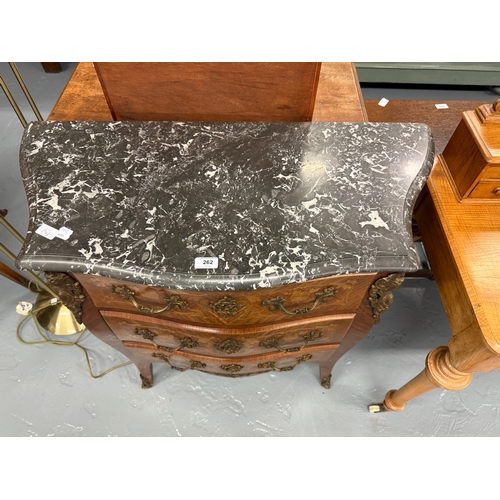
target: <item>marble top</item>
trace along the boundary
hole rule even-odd
[[[421,124],[384,123],[142,122],[32,122],[26,129],[21,143],[20,162],[30,213],[28,233],[16,263],[20,269],[89,273],[177,289],[212,290],[257,289],[339,274],[417,271],[418,261],[411,237],[411,209],[430,171],[435,151],[430,128]]]

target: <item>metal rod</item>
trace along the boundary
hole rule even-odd
[[[28,127],[27,126],[27,122],[22,113],[10,91],[1,75],[0,76],[0,85],[2,88],[4,92],[12,107],[16,113],[24,128]]]
[[[60,300],[57,294],[42,280],[34,273],[28,270],[24,270],[32,279],[35,283],[50,294],[56,299]],[[6,255],[14,262],[16,261],[15,255],[4,245],[0,242],[0,250]]]
[[[9,66],[10,66],[16,78],[32,108],[38,120],[42,121],[43,119],[23,79],[15,63],[13,62],[9,62]]]
[[[4,225],[11,233],[13,235],[22,243],[24,244],[25,239],[22,236],[9,222],[2,216],[0,216],[0,224]]]

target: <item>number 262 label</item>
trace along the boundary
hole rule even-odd
[[[194,265],[195,269],[216,269],[218,266],[218,258],[216,257],[196,257],[195,259],[195,263]]]

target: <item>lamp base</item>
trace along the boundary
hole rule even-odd
[[[46,330],[55,335],[70,335],[82,332],[87,327],[77,322],[72,312],[65,306],[61,303],[55,300],[48,292],[43,291],[39,293],[35,306],[35,310],[38,310],[35,315],[40,325]]]

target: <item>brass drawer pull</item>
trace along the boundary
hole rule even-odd
[[[112,286],[111,291],[116,294],[121,296],[124,299],[132,302],[135,307],[140,311],[149,313],[156,314],[173,309],[177,310],[188,307],[187,302],[181,301],[179,296],[176,295],[167,297],[166,296],[164,300],[168,303],[164,308],[155,310],[155,309],[139,305],[135,299],[134,292],[125,286]]]
[[[223,342],[214,344],[216,345],[214,346],[219,350],[227,354],[233,354],[239,351],[243,346],[243,344],[241,344],[232,339],[228,339]]]
[[[161,353],[154,353],[153,352],[152,357],[157,358],[167,363],[171,368],[172,369],[182,372],[192,369],[201,369],[206,367],[206,364],[198,361],[192,360],[190,361],[190,365],[189,367],[181,368],[171,364],[169,357],[169,356],[166,355]]]
[[[289,348],[284,348],[280,347],[278,339],[274,337],[268,340],[260,342],[259,346],[268,349],[276,349],[282,352],[292,353],[300,351],[304,347],[310,342],[316,340],[322,336],[322,332],[315,330],[303,336],[304,340],[301,346]]]
[[[227,365],[221,365],[220,368],[225,371],[229,373],[236,373],[242,370],[245,367],[242,365],[234,364],[231,364]]]
[[[180,344],[177,348],[173,348],[157,344],[155,340],[156,334],[147,329],[143,329],[135,328],[135,334],[143,337],[144,339],[149,340],[155,345],[155,347],[161,350],[169,352],[173,352],[178,351],[182,349],[192,349],[198,347],[198,342],[188,337],[184,338],[180,340]]]
[[[312,311],[318,304],[323,302],[327,302],[329,298],[337,296],[337,291],[333,287],[329,287],[315,294],[317,298],[314,303],[311,307],[299,309],[292,311],[286,309],[283,305],[285,301],[281,296],[262,302],[263,307],[268,307],[270,311],[276,311],[281,310],[286,313],[290,315],[306,314]]]
[[[296,359],[296,360],[295,364],[289,366],[278,368],[275,366],[275,362],[268,362],[257,365],[259,369],[265,369],[277,371],[281,372],[290,371],[294,369],[297,365],[308,360],[312,359],[312,355],[310,354],[306,354]]]

